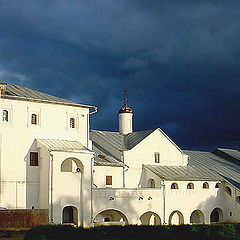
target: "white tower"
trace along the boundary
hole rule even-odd
[[[131,108],[127,106],[127,91],[125,88],[124,93],[124,104],[123,108],[119,110],[119,130],[120,134],[125,135],[126,135],[133,132],[132,122],[133,112]]]

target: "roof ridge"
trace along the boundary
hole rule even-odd
[[[1,83],[0,81],[0,85],[4,85],[4,89],[6,89],[2,93],[0,97],[3,98],[19,100],[27,101],[26,100],[30,101],[37,102],[49,103],[67,105],[80,107],[91,108],[97,109],[95,108],[97,107],[93,106],[79,103],[57,96],[37,90],[27,87],[16,84],[6,83]]]

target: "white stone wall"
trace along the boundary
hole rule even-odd
[[[94,217],[96,217],[102,212],[106,210],[113,210],[118,211],[124,214],[128,220],[128,224],[141,224],[140,218],[145,213],[151,212],[156,214],[161,218],[161,223],[170,224],[176,223],[176,216],[171,217],[173,212],[180,212],[183,216],[183,223],[189,224],[191,215],[196,210],[200,210],[204,216],[204,223],[210,223],[210,215],[214,208],[220,208],[223,213],[223,217],[222,222],[230,222],[239,221],[240,214],[239,210],[240,208],[240,204],[236,202],[235,196],[230,197],[226,192],[224,183],[220,188],[215,188],[217,181],[207,181],[209,184],[209,189],[203,189],[202,186],[205,181],[192,181],[194,185],[194,189],[187,189],[187,185],[190,181],[177,181],[179,189],[171,189],[171,185],[174,181],[164,181],[165,189],[165,201],[164,198],[164,186],[160,189],[152,189],[148,188],[142,189],[94,189]],[[232,212],[232,217],[228,216],[230,211]],[[164,200],[165,202],[165,208],[164,205]],[[165,209],[165,215],[164,212],[164,207]]]
[[[94,166],[93,181],[94,187],[101,188],[106,188],[104,187],[113,188],[122,188],[123,186],[123,169],[122,167],[102,166]],[[112,186],[106,185],[106,176],[112,176]]]
[[[73,206],[77,208],[78,212],[78,225],[89,226],[91,219],[91,163],[93,155],[92,154],[76,153],[50,152],[53,156],[53,204],[54,214],[53,219],[54,223],[62,223],[62,218],[63,208],[67,206]],[[61,172],[61,165],[63,161],[70,158],[76,159],[76,160],[81,162],[82,166],[80,166],[81,172],[76,172],[74,169],[73,172]]]
[[[183,154],[181,150],[167,137],[158,129],[151,134],[132,149],[124,152],[124,161],[127,166],[129,166],[129,170],[126,173],[126,187],[133,188],[141,186],[143,183],[141,179],[145,177],[140,175],[144,172],[142,172],[142,165],[145,164],[153,164],[151,165],[157,164],[161,166],[186,166],[187,162],[187,155]],[[156,151],[160,153],[160,163],[155,163],[154,155]]]
[[[35,138],[53,139],[76,140],[87,146],[88,142],[88,135],[87,130],[89,109],[55,104],[40,103],[27,101],[0,99],[0,131],[1,135],[0,154],[0,165],[1,171],[0,176],[2,189],[0,189],[1,195],[1,206],[9,208],[31,208],[32,204],[37,207],[38,205],[36,200],[38,195],[39,173],[39,167],[29,166],[29,152],[34,149],[37,150],[33,144]],[[2,112],[5,108],[9,111],[9,122],[2,122]],[[76,117],[76,129],[70,129],[69,127],[69,117]],[[31,113],[37,114],[38,118],[37,125],[31,125]],[[13,186],[13,182],[18,182],[19,187],[17,190],[18,194],[17,198],[18,203],[16,204],[16,200],[9,200],[15,198],[16,190]],[[20,187],[20,181],[25,187]]]

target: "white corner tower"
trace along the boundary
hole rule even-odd
[[[126,135],[133,132],[132,121],[133,116],[133,112],[131,108],[127,106],[127,89],[125,89],[124,92],[124,106],[119,111],[119,130],[120,134],[125,135]]]

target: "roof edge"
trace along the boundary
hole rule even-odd
[[[38,99],[23,97],[7,95],[0,95],[0,98],[5,99],[18,100],[23,101],[27,101],[41,103],[53,104],[64,105],[70,106],[79,107],[87,108],[96,110],[97,108],[97,107],[92,105],[88,105],[76,103],[69,103],[65,102],[57,101],[46,100]]]

